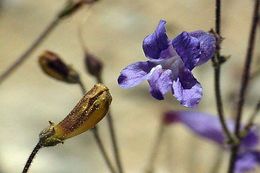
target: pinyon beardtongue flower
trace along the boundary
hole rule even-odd
[[[213,141],[223,147],[223,149],[226,149],[225,144],[225,140],[221,125],[217,116],[212,116],[212,115],[200,112],[188,111],[169,111],[164,114],[163,118],[163,122],[168,125],[177,123],[181,123],[187,127],[193,132],[203,138],[209,139],[209,140]],[[257,165],[260,165],[260,151],[257,151],[256,148],[259,143],[259,131],[258,127],[254,126],[249,132],[248,134],[241,139],[241,145],[239,153],[237,159],[236,164],[236,168],[235,173],[246,173],[250,171],[254,170]],[[234,130],[234,121],[230,119],[227,121],[229,130]]]
[[[118,79],[119,85],[123,88],[131,88],[141,83],[142,81],[147,80],[150,86],[150,92],[153,97],[159,100],[164,99],[164,94],[171,90],[173,94],[181,104],[187,107],[192,107],[198,104],[202,96],[202,87],[192,74],[193,68],[206,62],[213,57],[216,47],[216,39],[212,34],[203,31],[183,32],[172,40],[167,38],[165,25],[167,21],[161,20],[156,28],[155,32],[145,38],[143,42],[143,50],[145,55],[148,59],[148,61],[132,63],[124,69],[122,71]]]

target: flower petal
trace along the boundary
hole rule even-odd
[[[182,59],[185,65],[185,67],[191,70],[196,66],[206,62],[207,61],[214,55],[215,49],[215,45],[216,41],[214,36],[211,34],[201,31],[197,31],[189,33],[187,32],[183,32],[174,39],[173,39],[172,43],[177,52]]]
[[[243,153],[238,155],[236,162],[235,171],[235,173],[246,173],[250,171],[252,171],[254,170],[256,166],[260,164],[260,152],[256,151],[248,151],[250,152]]]
[[[173,123],[180,122],[187,126],[189,128],[196,134],[204,138],[209,139],[221,145],[225,145],[225,138],[222,127],[221,125],[218,117],[205,113],[201,112],[189,111],[170,111],[166,113],[165,112],[163,119],[163,120],[165,124],[169,124]],[[242,140],[241,138],[241,143],[240,152],[244,151],[248,151],[250,149],[254,149],[257,145],[259,141],[259,134],[258,127],[254,126],[249,132]],[[229,120],[226,120],[228,128],[231,130],[234,130],[234,121],[231,119],[227,119]]]
[[[145,54],[145,56],[150,58],[153,59],[159,59],[161,51],[162,51],[168,48],[169,44],[169,42],[168,38],[166,34],[166,30],[165,27],[166,21],[162,20],[161,19],[154,33],[150,35],[149,35],[144,39],[143,44],[143,50]]]
[[[214,54],[216,50],[216,38],[211,34],[207,32],[201,31],[193,31],[195,32],[190,32],[190,35],[193,37],[197,38],[200,42],[200,57],[198,63],[195,65],[197,66],[202,64],[206,62],[213,57]]]
[[[213,116],[209,114],[200,112],[188,111],[170,111],[164,114],[164,121],[167,125],[168,124],[176,122],[180,122],[187,126],[190,129],[196,134],[200,136],[211,140],[219,144],[224,144],[224,137],[221,126],[219,120],[217,116]]]
[[[148,61],[146,62],[139,62],[131,64],[121,71],[120,75],[118,78],[118,84],[123,88],[128,88],[133,87],[139,84],[146,79],[147,75],[150,71],[155,65],[152,63]]]
[[[173,94],[181,104],[187,107],[193,107],[197,105],[200,101],[202,96],[202,88],[200,84],[194,77],[190,71],[187,69],[185,68],[181,70],[179,74],[179,78],[176,79],[178,80],[173,81],[172,90],[173,88]]]
[[[150,85],[150,92],[153,97],[159,100],[163,100],[164,98],[163,96],[171,89],[172,81],[172,74],[171,70],[164,70],[161,65],[156,65],[158,66],[154,67],[149,75],[148,81]]]

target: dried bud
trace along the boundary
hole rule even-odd
[[[70,113],[66,118],[56,125],[50,121],[50,126],[41,132],[39,136],[40,138],[41,145],[46,147],[49,146],[53,146],[59,143],[61,143],[66,139],[73,137],[82,133],[92,128],[105,116],[108,111],[112,98],[109,92],[109,90],[105,85],[101,84],[97,84],[88,92],[84,96]]]
[[[49,76],[58,80],[63,81],[69,83],[78,83],[79,81],[79,74],[71,67],[63,62],[61,58],[56,54],[52,52],[48,51],[45,51],[39,58],[39,63],[43,71]]]
[[[86,68],[89,74],[90,74],[96,77],[100,77],[103,69],[103,65],[101,61],[98,58],[91,54],[87,53],[86,52],[85,58],[85,62]]]

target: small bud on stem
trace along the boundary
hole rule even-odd
[[[101,76],[103,68],[103,63],[95,56],[94,55],[87,52],[85,54],[85,64],[87,71],[90,75],[92,75],[97,78],[101,78]]]
[[[79,74],[70,66],[64,63],[60,57],[56,54],[50,51],[45,51],[39,58],[39,64],[42,69],[44,73],[53,78],[65,82],[74,84],[79,82]]]

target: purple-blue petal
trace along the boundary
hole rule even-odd
[[[257,126],[253,126],[250,130],[248,134],[243,138],[241,140],[241,150],[247,150],[248,148],[252,149],[256,148],[259,143],[259,127]]]
[[[223,130],[219,120],[219,117],[208,114],[207,113],[191,111],[170,111],[166,113],[165,112],[163,119],[164,123],[169,124],[180,122],[187,126],[189,128],[196,134],[200,136],[213,141],[221,145],[225,145],[225,138]],[[254,149],[259,143],[259,132],[258,127],[254,126],[249,132],[242,140],[241,138],[241,143],[240,152],[246,151]],[[234,129],[234,121],[231,119],[227,119],[229,120],[226,120],[228,128],[233,131]]]
[[[200,112],[188,111],[170,111],[164,114],[164,122],[167,124],[176,123],[174,122],[179,122],[183,124],[188,127],[191,131],[200,136],[204,138],[206,138],[215,142],[222,145],[224,142],[224,137],[221,126],[219,122],[219,120],[217,116],[213,116],[209,114]]]
[[[255,170],[256,166],[260,164],[260,152],[258,151],[251,151],[247,152],[239,154],[236,160],[235,171],[235,173],[247,173]]]
[[[135,86],[139,84],[143,81],[147,79],[147,76],[150,71],[155,65],[152,63],[148,61],[146,62],[139,62],[131,64],[122,70],[119,77],[118,78],[118,84],[123,88],[130,88]]]
[[[216,39],[213,34],[207,32],[201,31],[193,31],[195,32],[190,32],[190,35],[193,37],[197,38],[200,42],[200,50],[201,52],[199,60],[196,65],[197,66],[202,64],[206,62],[214,56],[216,49]]]
[[[194,32],[189,33],[187,32],[183,32],[174,39],[173,38],[172,44],[176,51],[184,62],[185,67],[191,70],[196,66],[206,62],[207,61],[214,55],[215,51],[215,43],[216,45],[215,37],[211,34],[201,31],[196,31]]]
[[[170,89],[171,91],[172,81],[172,74],[171,70],[164,70],[159,64],[158,66],[154,67],[150,73],[148,79],[148,80],[150,87],[150,92],[153,97],[159,100],[163,100],[164,98],[164,94],[166,94]]]
[[[150,35],[149,35],[144,39],[143,44],[143,50],[145,54],[146,57],[153,59],[159,59],[160,57],[161,52],[166,49],[167,49],[169,45],[169,41],[166,33],[166,29],[165,27],[166,21],[162,20],[161,19],[154,33]]]
[[[194,77],[190,71],[188,69],[184,68],[185,69],[181,69],[179,73],[179,78],[173,81],[172,90],[173,90],[173,94],[180,103],[184,106],[189,107],[193,107],[197,105],[200,101],[202,96],[202,88],[200,84]]]

